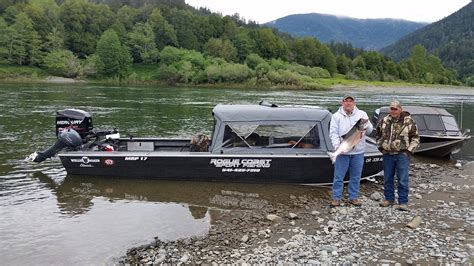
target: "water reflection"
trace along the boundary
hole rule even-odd
[[[119,200],[170,203],[177,203],[188,207],[190,214],[196,219],[203,219],[208,209],[256,209],[271,208],[281,204],[287,204],[292,195],[306,195],[316,198],[324,198],[329,188],[308,186],[232,183],[152,180],[138,180],[118,179],[98,177],[89,177],[67,176],[62,183],[58,184],[51,180],[47,175],[35,172],[34,176],[42,183],[53,191],[56,196],[58,207],[64,215],[74,216],[84,214],[92,209],[94,198],[103,197],[112,202]]]

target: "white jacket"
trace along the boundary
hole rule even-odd
[[[332,116],[330,124],[330,132],[329,132],[332,144],[336,151],[342,141],[342,137],[351,130],[351,129],[357,122],[361,118],[368,119],[367,113],[355,107],[351,115],[346,114],[342,106]],[[345,153],[346,155],[364,153],[366,140],[365,135],[363,137],[355,147],[349,152]],[[373,126],[369,119],[368,124],[366,131],[366,135],[369,135],[373,131]]]

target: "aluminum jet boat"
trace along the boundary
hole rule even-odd
[[[333,165],[328,153],[334,151],[329,136],[329,125],[332,115],[327,109],[301,106],[278,106],[266,103],[251,105],[218,105],[211,111],[214,118],[214,129],[212,136],[196,135],[186,139],[119,137],[116,131],[102,133],[94,132],[92,125],[92,118],[89,113],[75,109],[67,109],[57,113],[56,124],[59,141],[48,150],[30,155],[30,160],[39,162],[58,152],[58,156],[69,175],[91,176],[102,176],[108,178],[141,178],[171,180],[217,181],[272,183],[331,184],[333,177]],[[373,144],[367,143],[365,153],[365,161],[362,178],[374,176],[383,170],[382,155]]]

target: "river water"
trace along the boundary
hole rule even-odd
[[[329,192],[327,188],[275,185],[213,183],[131,180],[109,180],[91,177],[68,177],[56,157],[39,165],[23,163],[23,158],[35,150],[42,150],[55,142],[54,114],[56,110],[67,108],[77,108],[85,110],[92,114],[95,128],[105,130],[117,127],[122,135],[174,137],[188,137],[197,133],[211,133],[213,120],[210,112],[217,103],[256,103],[262,99],[281,105],[318,105],[337,110],[344,91],[320,92],[315,91],[251,90],[98,86],[88,85],[2,85],[0,88],[0,255],[3,265],[48,265],[52,264],[83,265],[112,264],[131,247],[151,242],[156,236],[163,241],[206,234],[213,220],[213,212],[237,208],[250,209],[259,208],[264,204],[276,205],[290,196],[302,193],[324,196]],[[472,93],[457,93],[454,89],[452,94],[410,93],[384,93],[356,92],[358,107],[371,114],[375,108],[385,105],[394,97],[405,104],[443,107],[460,119],[462,108],[463,128],[474,128],[474,98]],[[470,141],[452,160],[421,158],[414,159],[444,163],[453,163],[457,160],[474,161],[474,141]]]

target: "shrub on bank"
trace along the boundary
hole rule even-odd
[[[47,76],[47,73],[43,70],[37,67],[27,66],[16,66],[1,64],[0,67],[0,80],[19,80],[24,81],[22,80],[29,79],[36,80]]]
[[[466,79],[466,85],[472,87],[474,87],[474,75],[472,76],[471,76],[467,78]]]
[[[61,49],[59,50],[53,51],[47,54],[43,61],[43,64],[47,71],[49,73],[56,76],[60,76],[70,78],[74,78],[78,76],[81,72],[81,65],[78,58],[70,51]]]

